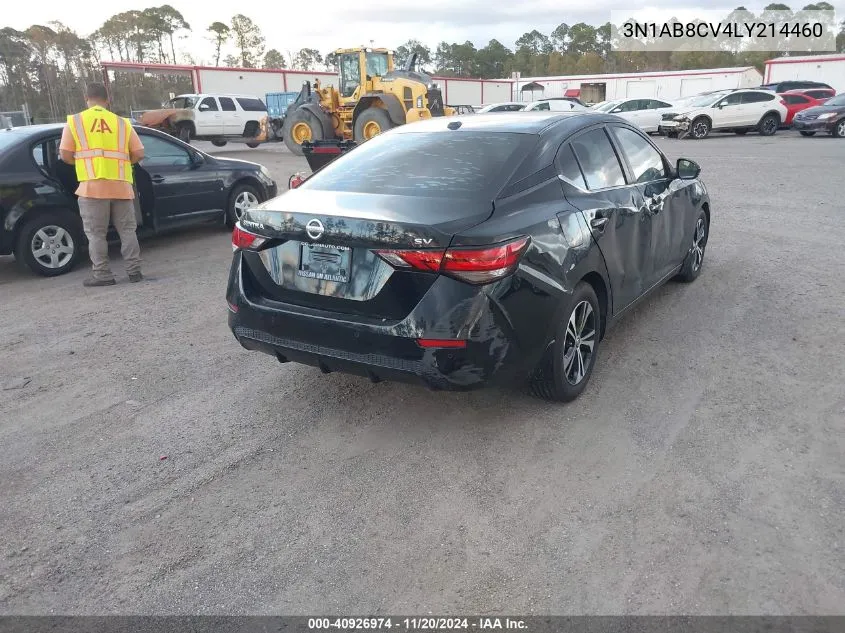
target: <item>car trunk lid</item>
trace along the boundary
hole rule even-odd
[[[396,269],[375,252],[386,249],[446,249],[454,235],[486,220],[493,212],[492,201],[475,201],[469,199],[351,193],[296,189],[262,206],[249,210],[241,223],[245,229],[268,240],[257,250],[244,252],[244,278],[256,300],[287,303],[313,308],[385,319],[402,319],[416,305],[437,277],[437,272]]]

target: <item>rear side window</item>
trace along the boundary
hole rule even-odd
[[[220,97],[219,100],[222,111],[236,111],[236,108],[234,102],[231,98],[227,97]]]
[[[742,103],[757,103],[771,101],[775,100],[776,96],[774,93],[754,92],[748,92],[743,94]]]
[[[244,111],[254,111],[258,112],[265,111],[266,107],[263,102],[259,99],[255,98],[237,98],[238,103]]]
[[[206,97],[200,102],[199,107],[202,109],[210,111],[218,111],[217,101],[212,97]]]
[[[805,97],[798,95],[785,95],[781,98],[788,104],[805,104],[810,100]]]
[[[550,106],[549,102],[544,102],[539,104],[538,104],[532,108],[532,110],[537,111],[541,111],[545,110],[546,111],[550,110]]]
[[[665,178],[665,167],[661,156],[648,141],[635,131],[625,128],[615,127],[614,131],[619,141],[621,148],[629,163],[636,183],[646,183]]]
[[[831,90],[808,90],[805,94],[810,97],[817,99],[824,99],[834,95]]]
[[[671,104],[662,101],[656,100],[650,100],[650,104],[649,109],[668,108],[672,107]]]
[[[576,158],[571,145],[567,143],[559,151],[556,159],[556,163],[559,174],[568,182],[582,189],[586,189],[586,183],[582,172]]]
[[[536,135],[505,133],[470,132],[437,132],[433,133],[408,133],[379,135],[337,159],[313,175],[299,188],[371,194],[387,194],[417,197],[451,197],[472,198],[478,196],[492,200],[530,147],[537,143]]]
[[[625,185],[625,180],[622,168],[614,150],[604,130],[599,128],[580,135],[572,143],[572,147],[580,165],[581,165],[588,188],[592,190]]]

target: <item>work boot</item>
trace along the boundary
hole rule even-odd
[[[128,275],[130,283],[135,283],[139,282],[143,280],[143,276],[141,272],[136,272],[138,273],[131,273]]]
[[[90,287],[111,286],[116,284],[115,279],[98,279],[94,277],[90,277],[85,279],[83,283],[84,287]]]

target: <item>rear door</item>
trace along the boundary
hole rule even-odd
[[[647,132],[655,132],[657,131],[664,112],[670,112],[672,108],[671,104],[659,100],[651,99],[647,101],[647,106],[643,116],[644,118],[640,126]]]
[[[756,126],[768,110],[772,110],[781,97],[775,93],[759,91],[749,91],[742,94],[743,109],[742,111],[743,119],[740,123],[744,125]]]
[[[139,165],[150,178],[154,199],[154,211],[158,223],[162,224],[183,220],[193,215],[197,215],[218,209],[222,211],[224,203],[223,184],[221,175],[208,162],[199,163],[193,158],[194,153],[184,145],[142,132],[138,133],[144,147],[144,158]]]
[[[243,128],[242,117],[240,112],[236,106],[235,101],[230,97],[219,97],[218,101],[220,105],[223,121],[224,133],[229,136],[239,136],[242,132]]]
[[[198,136],[220,136],[224,135],[223,117],[216,98],[212,97],[204,97],[198,104],[195,110],[195,124]]]
[[[614,315],[628,306],[644,292],[652,275],[652,256],[651,215],[647,213],[640,189],[627,183],[621,161],[604,127],[597,127],[577,135],[561,148],[558,154],[558,168],[566,180],[577,183],[578,171],[583,175],[584,190],[577,186],[564,189],[570,203],[582,212],[605,261],[612,289]]]

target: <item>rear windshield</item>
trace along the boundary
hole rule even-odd
[[[300,188],[358,193],[429,197],[476,197],[493,198],[527,150],[538,139],[534,135],[510,133],[468,132],[450,132],[389,134],[375,137],[331,163],[305,182]]]
[[[827,106],[845,106],[845,94],[841,95],[838,95],[824,102]]]
[[[255,98],[237,98],[237,102],[240,104],[241,108],[245,111],[265,111],[266,107],[263,102],[259,99]]]

